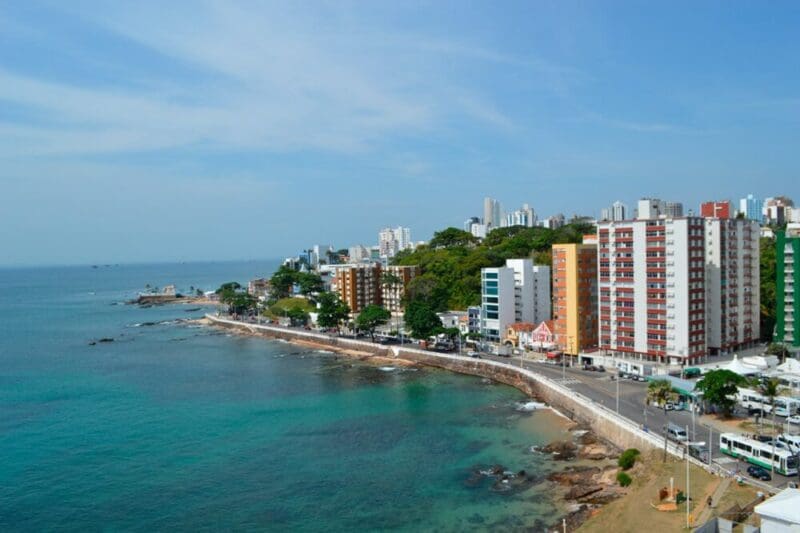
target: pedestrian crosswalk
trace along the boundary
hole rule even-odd
[[[582,382],[577,379],[573,378],[569,377],[571,378],[557,378],[553,380],[557,382],[564,385],[580,384]]]

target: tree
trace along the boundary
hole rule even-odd
[[[317,322],[320,327],[325,328],[335,328],[338,332],[342,321],[346,320],[349,316],[350,312],[350,307],[339,298],[338,294],[330,292],[322,292],[317,299],[319,305]]]
[[[438,330],[442,328],[442,322],[428,303],[422,300],[412,300],[406,307],[404,315],[405,324],[410,330],[412,337],[419,339],[426,339],[435,334]]]
[[[785,344],[779,342],[777,343],[774,342],[769,344],[767,348],[766,353],[770,355],[774,355],[778,356],[781,362],[784,362],[786,357],[788,357],[790,353]]]
[[[729,370],[723,369],[718,370],[712,370],[705,374],[701,380],[696,385],[696,389],[703,394],[705,400],[711,404],[720,408],[726,417],[731,415],[735,402],[735,397],[738,391],[738,387],[746,381],[744,377]]]
[[[666,405],[668,401],[673,401],[678,395],[673,391],[671,382],[665,379],[651,381],[648,386],[647,395],[645,401],[648,405],[652,403],[663,408],[665,416],[667,419],[667,425],[669,424]],[[664,427],[664,463],[667,459],[667,427]]]
[[[286,314],[289,319],[292,326],[306,325],[309,319],[309,313],[302,309],[303,308],[295,307],[288,310]]]
[[[307,296],[313,293],[318,293],[324,291],[324,284],[321,278],[318,274],[305,272],[296,273],[295,281],[299,286],[300,293]]]
[[[283,265],[273,274],[270,280],[272,289],[271,296],[274,299],[281,299],[290,296],[294,284],[297,280],[298,272],[287,266]]]
[[[771,409],[773,428],[775,423],[775,398],[780,395],[780,381],[776,378],[769,378],[761,380],[755,380],[752,384],[756,391],[767,399]]]
[[[477,243],[478,239],[469,232],[452,227],[450,227],[438,232],[435,232],[428,244],[429,248],[448,248],[458,246],[469,246]]]
[[[777,297],[777,286],[776,249],[774,239],[766,238],[760,238],[760,245],[760,329],[762,339],[768,341],[772,339],[776,321]]]
[[[373,343],[374,341],[374,333],[376,328],[387,323],[391,319],[391,314],[381,306],[372,304],[365,307],[357,317],[355,323],[357,329],[368,332]]]
[[[229,293],[225,293],[225,298],[221,297],[220,300],[224,303],[228,304],[229,312],[230,313],[239,315],[244,314],[248,311],[256,308],[257,301],[253,296],[245,292],[239,292]]]

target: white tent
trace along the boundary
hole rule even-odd
[[[782,373],[800,374],[800,362],[796,359],[787,358],[783,364],[777,366],[776,369]]]
[[[771,533],[797,531],[800,529],[800,512],[798,512],[798,506],[800,506],[800,490],[797,489],[787,488],[755,507],[755,511],[761,519],[761,531],[765,533]]]
[[[779,359],[773,355],[767,355],[765,356],[755,356],[743,357],[741,360],[743,364],[754,367],[763,372],[768,370],[777,366]]]
[[[718,366],[717,369],[722,369],[729,370],[737,374],[744,376],[758,374],[762,370],[753,366],[747,365],[740,361],[737,355],[735,353],[733,360]]]

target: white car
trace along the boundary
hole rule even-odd
[[[787,419],[787,423],[792,424],[800,425],[800,414],[794,414],[796,415],[789,416]]]

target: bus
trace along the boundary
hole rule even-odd
[[[772,407],[766,397],[753,390],[742,388],[738,390],[736,397],[738,403],[749,411],[760,411],[764,414],[770,414],[772,410]]]
[[[786,417],[796,414],[800,411],[800,399],[789,397],[775,397],[774,402],[775,410],[775,414],[779,416]]]
[[[798,471],[798,457],[787,450],[774,448],[771,443],[764,443],[742,435],[731,433],[722,433],[720,437],[720,451],[735,458],[740,458],[771,471],[774,466],[774,471],[785,476],[796,476]]]

